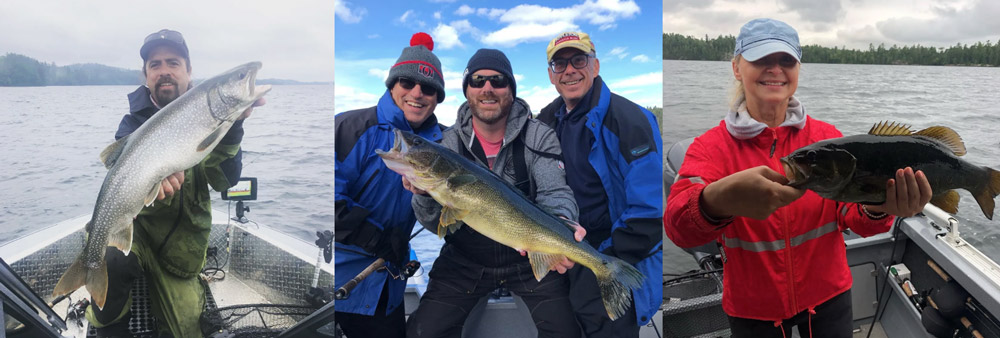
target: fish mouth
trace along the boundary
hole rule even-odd
[[[409,149],[409,145],[404,140],[404,135],[400,129],[394,129],[394,142],[392,147],[388,150],[375,149],[377,155],[384,159],[400,162],[403,161],[405,155]]]
[[[789,181],[786,185],[797,188],[805,184],[808,178],[809,168],[787,158],[783,156],[780,160],[785,172],[785,176]]]
[[[253,98],[254,101],[258,100],[271,90],[271,85],[261,85],[259,86],[255,85],[256,76],[258,71],[262,68],[262,63],[258,61],[247,63],[247,66],[251,68],[249,69],[246,84],[247,92],[249,97]]]

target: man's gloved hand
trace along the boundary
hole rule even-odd
[[[409,239],[408,235],[402,228],[396,227],[391,227],[382,231],[382,235],[373,251],[378,257],[382,258],[387,262],[391,262],[401,266],[408,260],[409,256],[408,243]]]

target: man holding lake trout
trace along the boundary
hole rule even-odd
[[[248,63],[211,78],[194,88],[191,79],[192,69],[187,45],[180,32],[164,29],[148,35],[139,51],[146,83],[128,95],[130,111],[124,116],[114,136],[117,141],[106,148],[99,157],[108,169],[91,221],[87,225],[88,239],[84,251],[59,280],[53,295],[68,294],[85,284],[92,301],[85,314],[100,336],[128,336],[132,284],[143,275],[149,283],[152,312],[161,336],[202,337],[200,316],[206,302],[205,288],[199,276],[205,262],[211,223],[210,187],[217,191],[227,190],[239,180],[242,167],[240,144],[244,135],[243,120],[249,116],[253,107],[265,104],[262,96],[270,90],[270,86],[255,87],[254,81],[261,64],[257,62]]]

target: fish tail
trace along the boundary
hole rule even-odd
[[[108,285],[108,278],[107,265],[105,260],[101,260],[98,268],[93,270],[87,275],[86,282],[87,289],[90,294],[94,304],[101,310],[105,304],[106,300]]]
[[[84,256],[81,252],[81,255],[75,260],[61,277],[55,286],[52,295],[54,297],[66,295],[78,289],[86,284],[88,277],[88,272],[83,262]]]
[[[630,264],[618,258],[604,255],[602,258],[607,274],[597,275],[597,279],[601,293],[602,299],[610,319],[615,320],[624,314],[627,308],[632,305],[632,295],[631,290],[639,288],[645,278],[643,274]]]
[[[973,193],[973,195],[977,202],[988,219],[992,220],[995,204],[994,198],[1000,193],[1000,172],[990,168],[986,168],[988,172],[988,178],[986,183],[978,191]]]

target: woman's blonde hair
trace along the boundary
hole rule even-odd
[[[745,96],[745,90],[744,86],[742,82],[734,78],[733,83],[728,92],[728,97],[729,107],[731,111],[738,111],[739,107],[746,101]],[[731,62],[738,65],[740,60],[742,60],[742,56],[738,54],[732,58]]]

